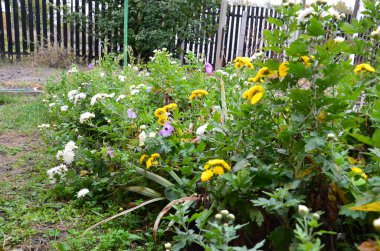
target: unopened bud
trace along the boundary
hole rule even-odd
[[[380,218],[376,219],[373,221],[374,228],[378,231],[380,232]]]
[[[221,220],[222,218],[222,214],[219,214],[219,213],[215,215],[215,219],[217,220]]]
[[[227,210],[221,210],[220,212],[223,216],[227,216],[229,213],[229,211]]]
[[[170,250],[172,246],[171,243],[165,243],[164,247],[166,247],[164,248]]]
[[[327,136],[327,139],[330,140],[336,140],[336,138],[335,134],[331,133],[330,132]]]
[[[303,205],[299,205],[298,207],[298,211],[301,216],[304,216],[309,213],[309,209],[305,206]]]
[[[228,223],[224,223],[223,225],[224,227],[228,227]]]
[[[313,213],[312,217],[316,220],[318,221],[320,219],[320,215],[317,213]]]
[[[228,217],[229,220],[234,221],[235,219],[235,218],[234,214],[229,214]]]

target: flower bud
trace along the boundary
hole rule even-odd
[[[330,133],[327,135],[327,139],[330,140],[336,140],[336,137],[334,133]]]
[[[228,227],[228,223],[224,223],[223,225],[224,227]]]
[[[140,128],[140,130],[144,130],[148,127],[145,125],[141,125]]]
[[[235,218],[234,214],[229,214],[228,217],[229,220],[234,221],[235,219]]]
[[[314,219],[318,221],[320,219],[320,215],[317,213],[313,213],[312,216]]]
[[[215,215],[215,219],[217,220],[221,220],[223,216],[219,213]]]
[[[220,212],[223,216],[227,216],[229,213],[229,211],[227,210],[221,210]]]
[[[374,220],[373,223],[375,229],[380,232],[380,216],[379,218]]]
[[[298,211],[301,216],[304,216],[309,213],[309,209],[305,206],[303,205],[299,205],[298,207]]]
[[[171,243],[165,243],[164,247],[166,248],[164,249],[169,249],[170,250],[172,246]]]

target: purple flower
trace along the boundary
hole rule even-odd
[[[168,123],[165,123],[163,128],[164,129],[160,130],[159,135],[163,136],[164,137],[168,137],[172,135],[172,133],[174,130],[173,126],[169,123],[171,122],[166,122]]]
[[[135,112],[134,113],[133,108],[131,108],[127,110],[128,116],[128,118],[134,119],[138,117],[137,116]]]
[[[150,86],[146,88],[146,92],[151,92],[152,88],[152,86],[151,88]]]
[[[213,72],[213,68],[211,64],[209,63],[205,63],[205,72],[209,75],[211,75]]]
[[[88,69],[91,70],[94,66],[91,62],[88,66]]]
[[[114,149],[113,151],[111,147],[107,147],[107,155],[111,158],[115,157],[114,156]]]

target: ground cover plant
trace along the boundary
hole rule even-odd
[[[256,54],[254,59],[239,57],[221,70],[214,71],[210,65],[188,53],[186,65],[182,66],[166,49],[156,50],[153,58],[144,66],[130,66],[121,70],[112,56],[106,56],[99,65],[88,71],[78,71],[75,66],[57,83],[50,84],[47,88],[46,107],[49,111],[49,121],[39,126],[50,145],[49,151],[55,158],[49,165],[46,176],[52,184],[52,192],[58,200],[73,200],[76,206],[90,210],[95,207],[115,212],[115,216],[89,228],[81,234],[93,236],[93,232],[114,224],[120,227],[103,247],[96,239],[91,244],[102,250],[144,248],[151,250],[354,250],[358,247],[371,246],[379,249],[379,240],[376,232],[379,228],[380,103],[379,74],[380,2],[364,1],[366,9],[364,18],[351,24],[342,21],[343,16],[323,1],[317,1],[308,8],[290,1],[277,8],[282,19],[268,18],[277,28],[266,32],[264,54]],[[82,244],[72,235],[67,241],[57,244],[62,250],[79,249]],[[362,62],[352,64],[352,53],[361,56]],[[291,33],[303,31],[298,38],[292,40]],[[265,53],[270,51],[273,58],[266,58]]]

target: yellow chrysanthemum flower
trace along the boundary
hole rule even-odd
[[[219,165],[223,167],[224,168],[229,171],[230,169],[231,171],[231,168],[224,160],[220,159],[212,159],[214,160],[210,160],[206,163],[205,168],[208,164],[208,168],[210,166],[215,166]]]
[[[289,67],[286,66],[290,63],[286,62],[284,62],[280,64],[279,68],[278,72],[279,70],[279,76],[281,77],[285,77],[288,73]]]
[[[147,156],[148,155],[144,154],[140,157],[139,163],[142,164],[146,158]]]
[[[157,123],[158,121],[158,124],[162,126],[167,122],[168,122],[168,117],[165,115],[167,114],[163,115],[159,117]]]
[[[311,65],[310,60],[311,59],[307,56],[301,56],[300,58],[302,62],[303,62],[306,67],[309,67]]]
[[[235,69],[239,69],[245,66],[246,67],[250,69],[253,69],[253,66],[248,57],[238,57],[233,61],[235,64]]]
[[[248,82],[252,82],[256,83],[260,82],[264,82],[264,79],[262,78],[267,77],[272,73],[268,67],[264,67],[260,69],[254,78],[250,78],[249,77]]]
[[[219,175],[219,176],[223,174],[224,174],[224,170],[222,166],[214,166],[212,170],[214,174]]]
[[[163,107],[165,109],[168,111],[172,111],[178,108],[177,104],[173,103],[171,103]]]
[[[357,167],[352,167],[351,170],[353,172],[360,175],[365,179],[369,178],[368,177],[362,169]]]
[[[250,89],[243,93],[242,97],[247,99],[250,100],[252,105],[256,104],[259,100],[260,101],[263,96],[265,91],[263,86],[259,85],[256,85],[250,88]]]
[[[202,182],[206,182],[210,180],[213,176],[214,174],[212,170],[206,170],[202,172],[201,176],[201,180]]]
[[[202,98],[204,96],[208,95],[208,92],[205,90],[194,90],[189,97],[189,100],[193,100],[197,97]]]
[[[158,161],[155,161],[156,158],[160,157],[160,154],[156,153],[154,154],[152,154],[148,160],[146,162],[146,167],[149,168],[153,165],[156,166],[154,165],[158,165]]]
[[[164,115],[166,116],[166,112],[167,112],[166,108],[159,108],[155,110],[154,115],[156,117],[160,117]]]
[[[375,72],[375,70],[370,64],[364,63],[362,64],[360,64],[355,67],[354,72],[356,74],[363,72]]]

